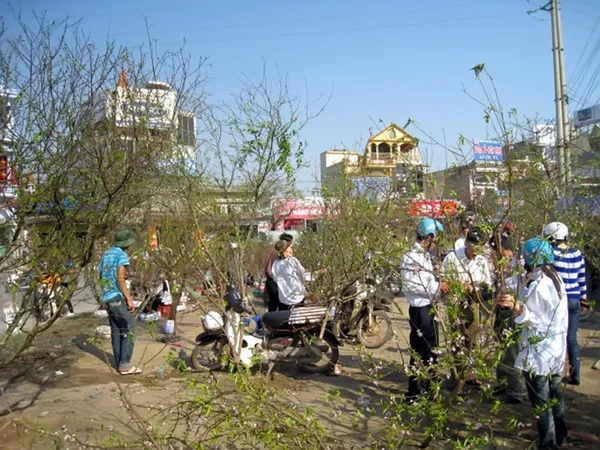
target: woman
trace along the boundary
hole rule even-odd
[[[516,324],[522,325],[521,338],[521,349],[516,360],[515,367],[522,370],[534,411],[538,418],[537,426],[540,442],[539,449],[556,449],[566,442],[568,431],[564,417],[564,404],[561,391],[561,375],[565,366],[568,314],[567,297],[563,282],[552,266],[554,259],[553,249],[549,243],[538,238],[527,240],[522,251],[528,275],[517,302],[512,294],[505,293],[499,296],[499,306],[513,309]]]
[[[273,280],[276,281],[278,293],[278,310],[288,310],[293,306],[303,302],[306,296],[306,291],[304,285],[304,281],[306,272],[303,266],[294,255],[292,242],[282,239],[276,243],[275,248],[278,254],[278,259],[273,262],[272,269]]]

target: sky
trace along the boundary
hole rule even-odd
[[[370,134],[393,122],[403,126],[410,118],[419,125],[408,125],[407,131],[422,140],[420,147],[432,170],[443,168],[457,159],[433,141],[455,143],[460,133],[470,139],[493,138],[477,100],[483,100],[483,93],[470,68],[483,62],[493,79],[504,109],[515,108],[521,117],[551,120],[555,117],[551,26],[549,13],[542,11],[531,14],[527,12],[545,4],[544,0],[198,0],[191,1],[123,0],[84,1],[79,0],[0,0],[0,13],[9,32],[14,31],[15,19],[8,6],[21,12],[26,22],[33,23],[32,11],[45,11],[50,19],[82,19],[81,26],[101,45],[108,36],[126,47],[146,43],[146,19],[161,50],[178,49],[185,38],[190,54],[208,57],[207,75],[211,78],[208,88],[213,98],[225,100],[238,91],[244,76],[259,79],[265,62],[270,74],[286,73],[291,88],[312,99],[331,97],[325,110],[303,130],[302,136],[307,142],[306,158],[310,166],[298,173],[298,186],[305,191],[312,189],[318,179],[320,152],[334,148],[356,149],[357,142],[363,145]],[[562,0],[562,20],[565,63],[572,110],[600,103],[600,0]]]

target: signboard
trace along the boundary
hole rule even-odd
[[[441,200],[436,200],[432,201],[410,201],[410,210],[409,212],[411,216],[425,216],[430,217],[451,216],[456,214],[458,209],[458,205],[456,201],[448,200],[447,201]]]
[[[600,104],[597,104],[585,109],[579,110],[574,113],[573,123],[575,128],[578,128],[600,123]]]
[[[502,143],[495,141],[481,141],[476,139],[474,142],[473,147],[474,161],[488,161],[503,162],[503,152]]]
[[[327,212],[327,208],[323,205],[322,201],[315,200],[293,199],[282,199],[275,202],[273,207],[273,211],[275,219],[285,218],[287,220],[293,220],[298,219],[305,220],[309,220],[321,218],[325,216]]]

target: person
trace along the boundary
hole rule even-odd
[[[303,302],[306,296],[306,290],[304,284],[306,272],[299,260],[294,255],[293,244],[291,240],[282,239],[277,242],[275,248],[279,258],[272,263],[272,277],[276,284],[278,293],[278,303],[277,310],[288,310],[293,306],[297,305]]]
[[[569,232],[568,227],[562,222],[551,222],[544,227],[544,234],[553,246],[554,258],[554,268],[564,282],[568,300],[568,326],[567,341],[568,357],[570,369],[565,380],[569,385],[580,385],[580,350],[577,338],[581,309],[581,305],[587,301],[586,267],[583,255],[579,249],[569,247],[567,243]]]
[[[273,247],[268,253],[264,270],[264,274],[266,279],[265,286],[265,296],[268,301],[269,311],[277,311],[280,304],[279,299],[277,283],[274,281],[272,269],[273,264],[279,257],[277,250]],[[293,244],[293,235],[286,233],[282,233],[279,237],[279,241],[286,241]]]
[[[76,279],[71,279],[75,271],[75,268],[71,260],[68,260],[65,264],[65,278],[61,280],[61,286],[66,290],[67,290],[71,282],[76,281]],[[71,300],[72,294],[66,301],[66,306],[68,310],[66,314],[67,317],[71,317],[74,316],[74,310],[73,305]]]
[[[539,449],[557,449],[566,442],[568,434],[561,388],[561,375],[564,369],[566,354],[566,343],[568,312],[567,296],[564,283],[553,267],[554,257],[553,249],[548,242],[539,238],[532,238],[525,243],[522,252],[527,273],[526,284],[518,297],[508,293],[501,294],[498,299],[498,304],[503,307],[511,308],[515,317],[515,322],[522,327],[520,340],[521,348],[514,365],[523,372],[534,413],[538,418]]]
[[[416,241],[411,249],[401,257],[401,274],[403,289],[410,307],[409,308],[410,332],[409,341],[411,349],[409,385],[406,398],[410,400],[427,393],[430,389],[430,380],[417,376],[412,372],[418,368],[419,363],[427,367],[432,374],[437,357],[436,348],[438,344],[438,333],[433,306],[434,301],[439,297],[441,291],[448,290],[447,283],[438,280],[434,273],[430,250],[437,246],[439,233],[443,232],[443,226],[436,220],[429,218],[423,218],[418,224],[416,232]]]
[[[460,325],[454,329],[459,329],[464,339],[464,344],[469,355],[474,349],[480,328],[481,305],[493,298],[493,283],[491,267],[484,246],[486,238],[483,232],[478,227],[474,227],[469,230],[465,239],[465,246],[448,254],[442,263],[442,272],[445,279],[460,283],[465,288],[453,299],[458,302],[458,313],[456,318],[452,318],[452,322]],[[462,375],[466,368],[463,364],[458,364],[455,376]],[[474,377],[470,376],[466,383],[473,384],[480,384]]]
[[[456,240],[454,246],[454,250],[457,251],[464,249],[467,235],[470,229],[469,223],[465,222],[464,221],[461,225],[461,237]]]
[[[106,308],[108,314],[111,331],[112,345],[116,365],[118,370],[122,375],[138,374],[143,371],[131,364],[134,347],[135,330],[133,317],[131,313],[135,308],[132,298],[126,283],[126,271],[130,264],[128,255],[125,251],[135,242],[135,235],[133,231],[125,229],[117,232],[114,239],[114,246],[105,252],[100,262],[98,270],[102,292],[102,301]]]
[[[499,340],[505,347],[500,360],[496,368],[496,377],[499,383],[494,392],[501,401],[510,404],[521,403],[525,397],[526,387],[521,371],[514,367],[520,348],[520,344],[514,334],[516,327],[511,308],[504,307],[496,305],[494,325],[494,329]],[[508,293],[517,294],[523,285],[523,280],[518,271],[518,260],[515,255],[515,246],[512,237],[508,235],[498,235],[492,239],[490,245],[495,251],[495,267],[497,272],[496,281],[496,291],[501,294]]]

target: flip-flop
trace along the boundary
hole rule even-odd
[[[126,371],[120,371],[119,373],[122,375],[135,375],[140,374],[142,373],[142,369],[137,367],[132,367],[132,368]]]

